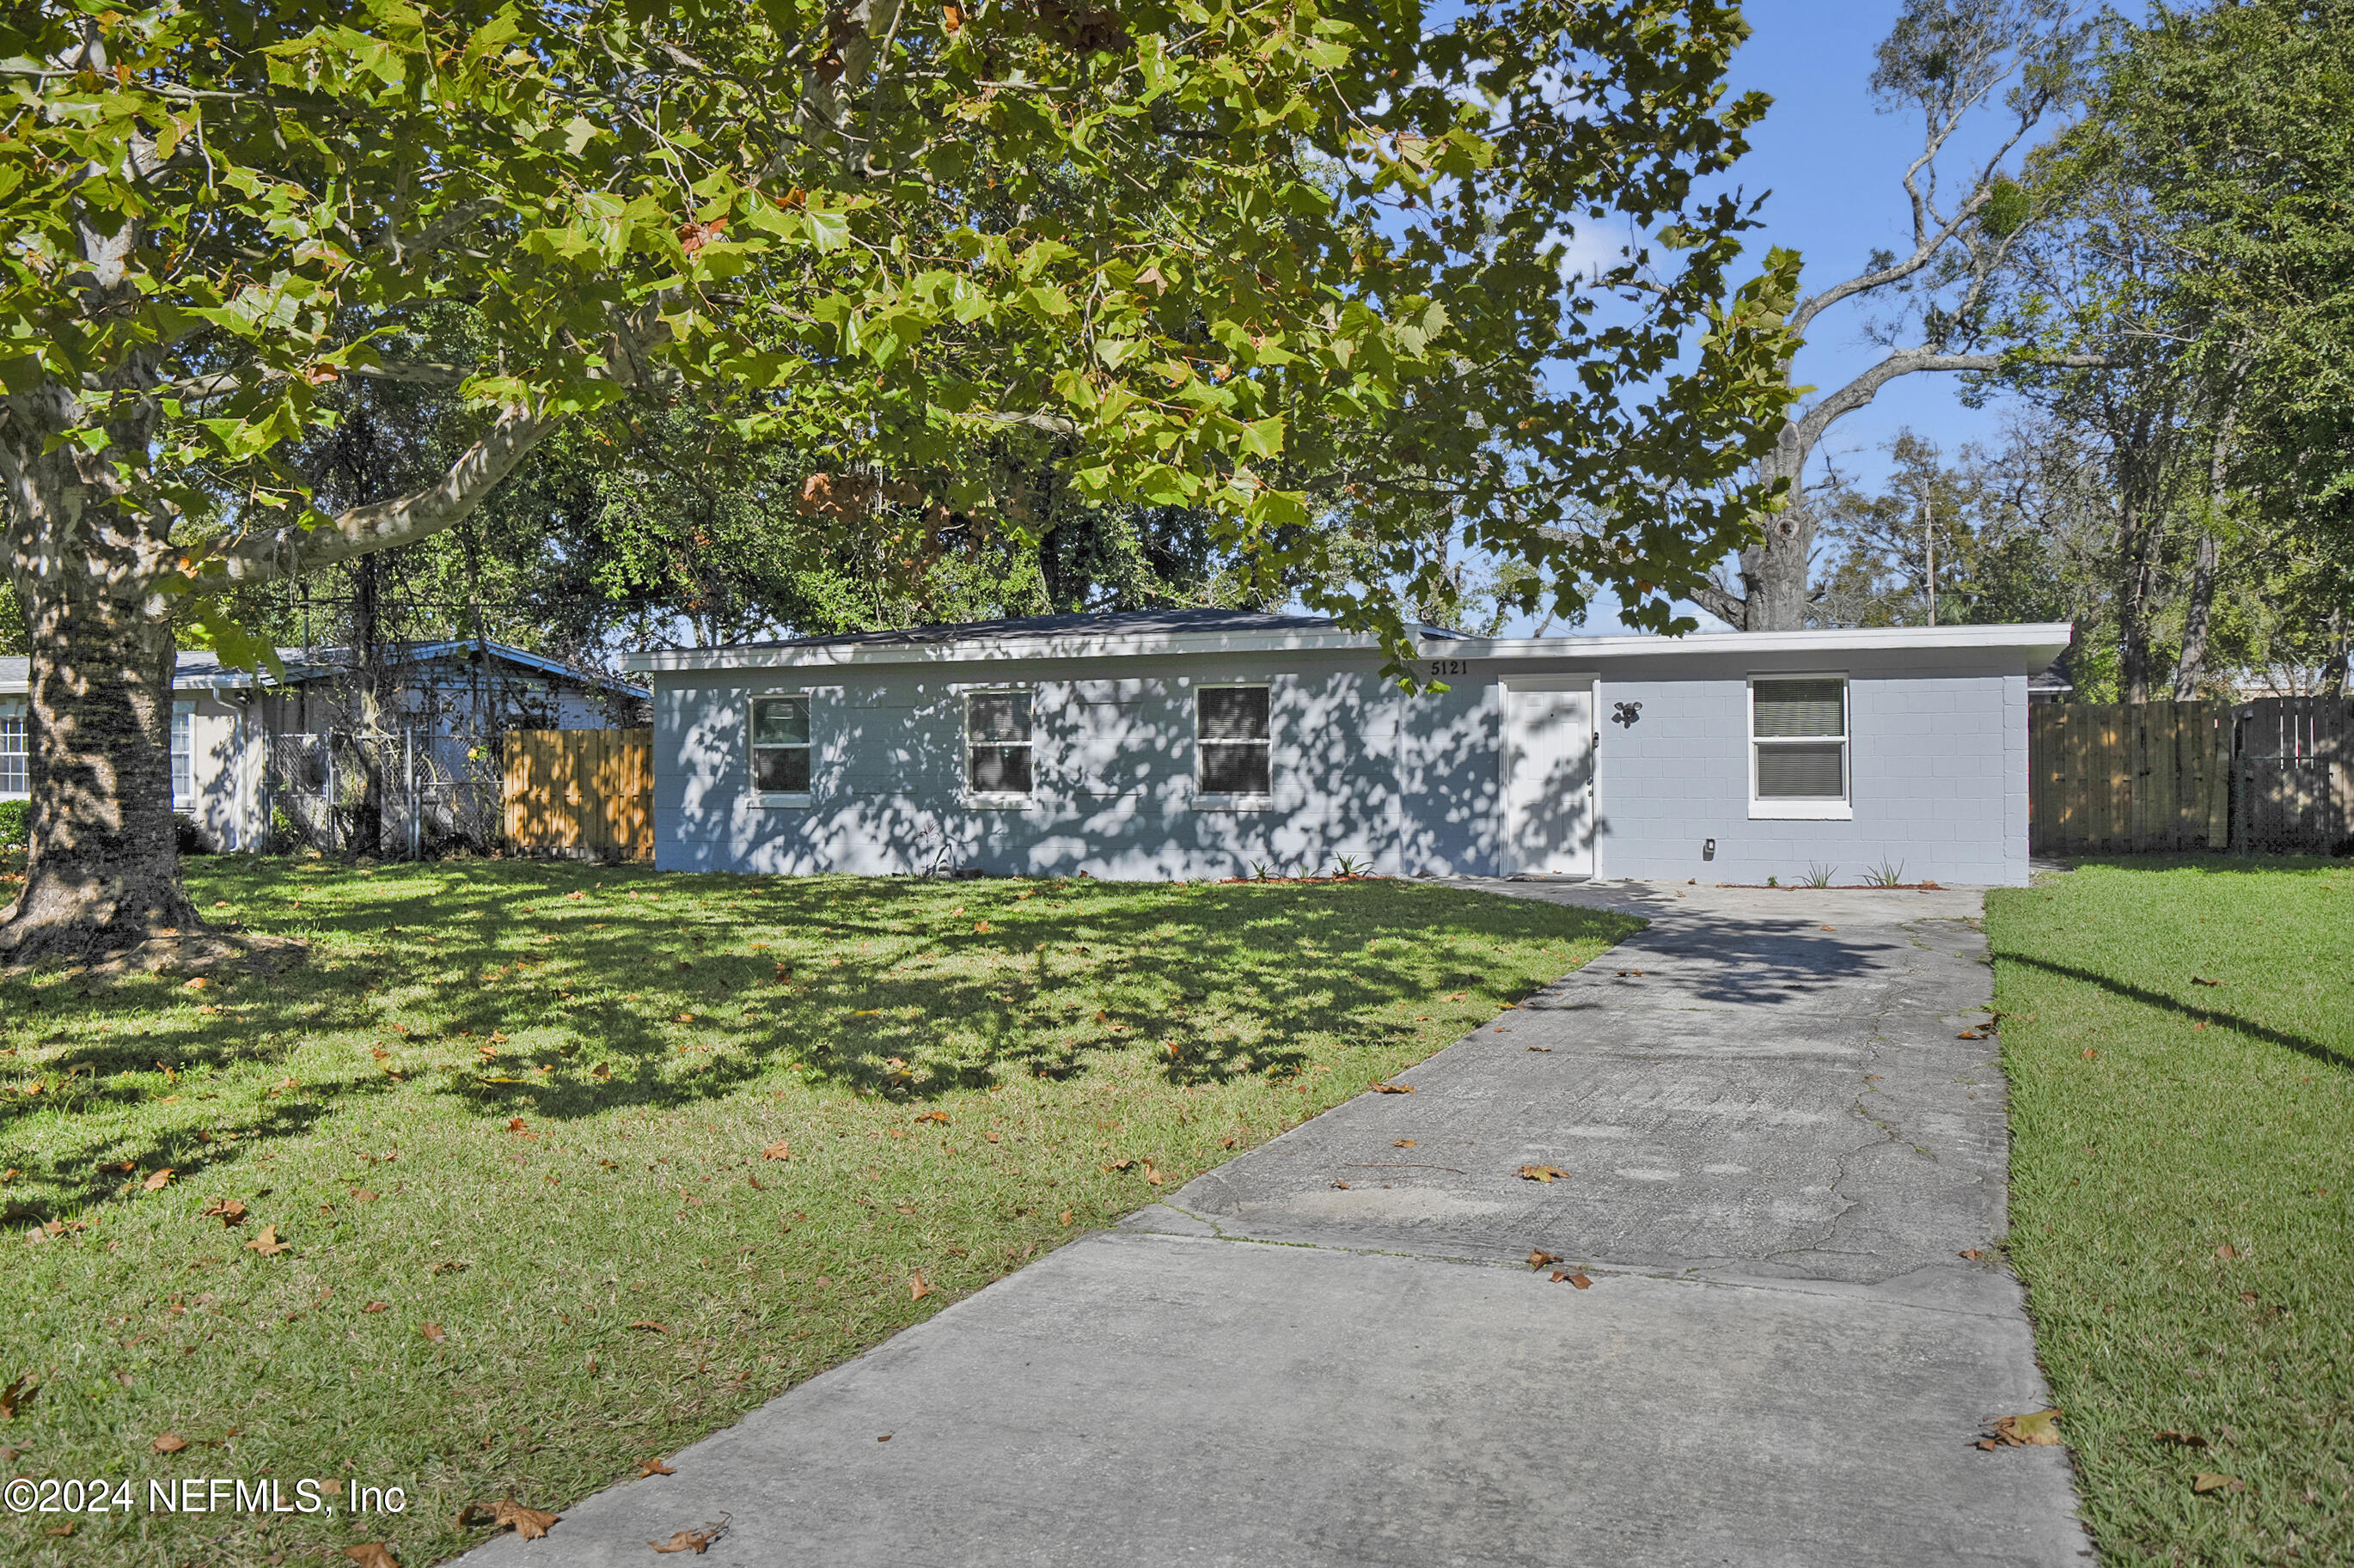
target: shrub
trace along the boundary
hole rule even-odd
[[[29,842],[29,802],[23,800],[0,801],[0,849],[27,847]]]

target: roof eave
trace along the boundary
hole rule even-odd
[[[808,670],[873,664],[953,664],[1056,659],[1310,652],[1380,652],[1380,643],[1369,634],[1336,630],[1322,631],[1201,632],[1103,638],[1079,633],[1025,639],[978,639],[924,644],[813,644],[801,647],[658,651],[623,654],[620,665],[632,673],[673,673],[746,670]],[[1454,659],[1498,661],[1587,659],[1609,661],[1674,654],[1734,655],[1893,652],[2014,652],[2032,669],[2041,669],[2068,646],[2072,630],[2066,622],[2015,625],[1715,633],[1671,639],[1649,634],[1593,638],[1505,639],[1427,636],[1417,641],[1417,652]]]

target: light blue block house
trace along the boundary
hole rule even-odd
[[[1236,611],[1186,610],[1031,619],[628,657],[652,689],[657,864],[665,869],[777,873],[949,871],[1153,880],[1330,871],[1344,854],[1383,874],[1586,876],[1789,882],[1825,865],[1843,883],[1901,863],[1907,880],[2013,885],[2028,880],[2028,683],[2069,644],[2066,624],[1597,638],[1473,639],[1433,631],[1420,645],[1422,673],[1447,689],[1412,694],[1384,679],[1372,641],[1316,619]]]

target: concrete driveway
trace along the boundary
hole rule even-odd
[[[1978,1449],[1985,1422],[2046,1403],[2018,1286],[1999,1266],[1967,1258],[2004,1229],[2005,1121],[1994,1044],[1974,1034],[1990,993],[1976,894],[1472,883],[1511,895],[1629,909],[1653,919],[1648,930],[1403,1075],[1415,1094],[1363,1096],[1203,1177],[1112,1231],[1080,1239],[673,1458],[678,1474],[622,1485],[580,1504],[544,1542],[493,1541],[467,1563],[651,1563],[647,1542],[727,1516],[709,1563],[1218,1565],[2077,1563],[2090,1560],[2059,1448]],[[1585,1271],[1586,1289],[1524,1263],[1532,1248]]]

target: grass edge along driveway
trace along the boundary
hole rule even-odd
[[[214,917],[303,939],[306,959],[282,972],[100,978],[52,970],[0,982],[0,1152],[11,1288],[0,1319],[0,1388],[19,1382],[0,1432],[10,1474],[131,1479],[137,1509],[0,1520],[8,1563],[261,1564],[383,1540],[411,1565],[446,1557],[482,1536],[454,1522],[462,1505],[506,1498],[557,1510],[1013,1269],[1424,1057],[1640,926],[1628,917],[1398,881],[1258,885],[685,876],[553,863],[361,866],[238,858],[192,863],[191,887]],[[196,1475],[403,1488],[399,1517],[148,1514],[146,1482]]]
[[[2343,861],[2150,859],[2086,865],[2036,887],[1991,893],[1988,918],[2012,1127],[2009,1252],[2029,1289],[2039,1349],[2078,1468],[2084,1515],[2105,1563],[2301,1563],[2354,1561],[2354,866]]]

